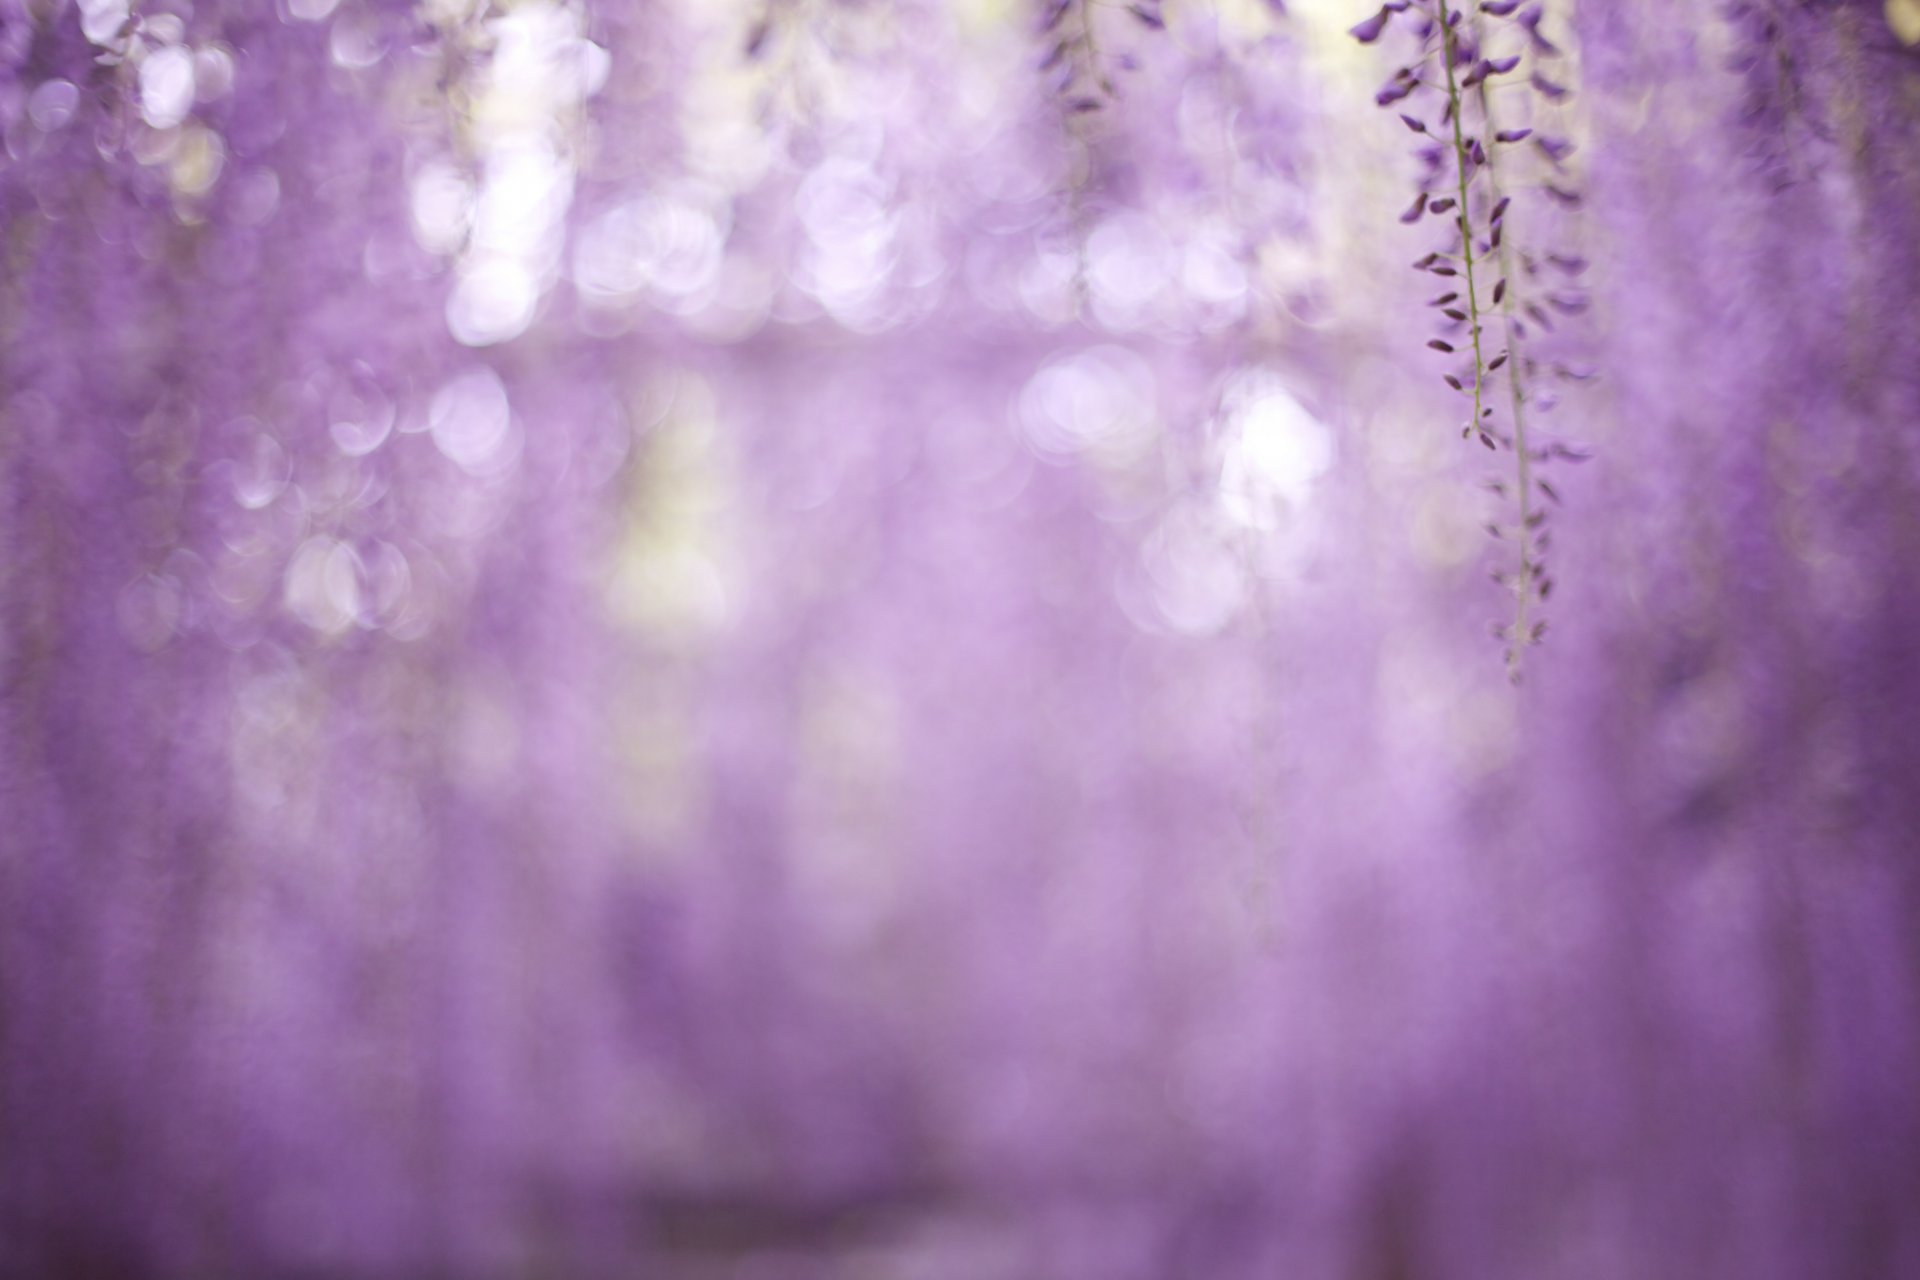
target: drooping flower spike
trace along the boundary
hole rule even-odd
[[[1395,107],[1408,130],[1441,143],[1421,148],[1421,187],[1398,221],[1411,226],[1439,214],[1447,227],[1441,247],[1414,263],[1414,268],[1457,283],[1435,308],[1440,332],[1425,345],[1439,354],[1462,358],[1441,374],[1444,383],[1471,403],[1461,435],[1488,450],[1510,454],[1510,475],[1491,489],[1508,510],[1486,528],[1508,551],[1493,580],[1514,599],[1511,614],[1492,628],[1503,644],[1508,674],[1518,680],[1525,651],[1542,640],[1547,627],[1541,612],[1555,585],[1548,567],[1548,510],[1559,498],[1538,472],[1556,454],[1538,440],[1537,414],[1548,404],[1531,386],[1542,366],[1528,351],[1536,332],[1553,330],[1549,309],[1570,317],[1586,310],[1584,294],[1541,287],[1535,253],[1517,246],[1512,235],[1514,192],[1537,191],[1558,205],[1577,208],[1581,199],[1565,175],[1526,187],[1523,158],[1514,149],[1528,142],[1554,175],[1563,175],[1575,145],[1537,129],[1568,92],[1542,75],[1538,66],[1560,53],[1539,31],[1543,11],[1515,0],[1488,0],[1472,13],[1453,0],[1386,4],[1350,30],[1360,43],[1378,43],[1398,17],[1413,22],[1418,57],[1397,70],[1375,98],[1381,106],[1411,103],[1412,112]],[[1494,97],[1493,88],[1517,85],[1536,100],[1530,105]],[[1487,49],[1515,45],[1515,34],[1526,38],[1519,50],[1489,54]],[[1505,388],[1504,404],[1495,403],[1495,391]]]

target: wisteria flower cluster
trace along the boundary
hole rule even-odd
[[[1461,436],[1513,456],[1512,472],[1489,486],[1507,504],[1504,516],[1487,531],[1514,546],[1511,561],[1494,578],[1516,601],[1510,617],[1494,626],[1505,647],[1508,670],[1517,680],[1525,650],[1541,642],[1548,624],[1541,614],[1556,585],[1547,564],[1552,541],[1548,515],[1561,496],[1542,472],[1547,463],[1586,456],[1562,441],[1544,439],[1537,415],[1553,401],[1537,389],[1543,380],[1581,376],[1567,366],[1534,355],[1532,339],[1555,328],[1554,314],[1574,317],[1587,311],[1588,298],[1577,282],[1588,262],[1576,254],[1542,249],[1523,234],[1510,242],[1509,227],[1542,201],[1577,210],[1582,199],[1566,166],[1575,144],[1549,130],[1571,91],[1548,74],[1562,50],[1542,32],[1543,5],[1512,0],[1484,0],[1474,8],[1444,0],[1393,0],[1350,31],[1366,45],[1380,40],[1396,17],[1415,27],[1419,58],[1399,68],[1375,97],[1421,139],[1419,192],[1399,220],[1408,225],[1439,217],[1448,229],[1444,243],[1412,264],[1435,279],[1441,291],[1426,304],[1437,313],[1438,334],[1427,341],[1428,348],[1458,361],[1443,381],[1471,405]]]

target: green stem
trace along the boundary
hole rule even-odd
[[[1468,212],[1470,155],[1462,126],[1461,98],[1456,76],[1457,38],[1451,19],[1448,0],[1438,0],[1443,42],[1442,56],[1456,159],[1457,188],[1456,223],[1462,235],[1462,253],[1474,362],[1472,431],[1481,430],[1485,368],[1481,340],[1481,326],[1470,219]]]
[[[1496,249],[1502,277],[1509,282],[1502,303],[1507,342],[1508,378],[1511,396],[1518,496],[1520,569],[1516,586],[1516,610],[1508,656],[1509,678],[1519,680],[1521,651],[1529,642],[1528,630],[1530,609],[1537,597],[1539,568],[1534,562],[1534,532],[1532,524],[1531,460],[1527,438],[1523,365],[1518,348],[1517,320],[1511,251],[1503,235]],[[1480,94],[1483,126],[1490,137],[1496,132],[1489,94],[1483,81]],[[1491,150],[1486,164],[1490,198],[1497,204],[1502,196]]]

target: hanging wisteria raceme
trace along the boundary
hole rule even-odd
[[[1920,6],[1906,0],[1531,3],[1020,0],[0,0],[0,1274],[29,1276],[1308,1277],[1893,1276],[1920,1273],[1920,749],[1914,520],[1920,496]]]
[[[1561,496],[1541,472],[1547,463],[1587,456],[1562,441],[1542,441],[1538,414],[1555,400],[1533,389],[1545,377],[1584,377],[1562,361],[1544,366],[1531,341],[1556,329],[1548,310],[1581,315],[1589,304],[1584,292],[1555,282],[1584,273],[1587,260],[1571,253],[1517,249],[1509,241],[1515,149],[1525,143],[1552,168],[1527,188],[1565,208],[1577,209],[1582,201],[1564,174],[1573,143],[1540,130],[1570,93],[1538,68],[1563,53],[1541,30],[1545,6],[1513,0],[1487,0],[1474,11],[1439,0],[1432,6],[1397,0],[1350,30],[1363,45],[1378,42],[1397,13],[1419,22],[1420,60],[1398,69],[1374,97],[1381,107],[1439,108],[1437,121],[1402,110],[1400,121],[1422,140],[1420,190],[1399,221],[1414,225],[1427,215],[1443,216],[1450,230],[1443,246],[1412,264],[1437,279],[1443,291],[1426,302],[1445,323],[1427,348],[1466,362],[1441,378],[1473,406],[1460,436],[1513,456],[1512,474],[1487,486],[1508,505],[1504,520],[1487,524],[1490,535],[1514,543],[1513,562],[1492,575],[1516,600],[1511,618],[1495,623],[1494,634],[1505,641],[1508,671],[1517,682],[1524,650],[1541,642],[1548,624],[1540,614],[1555,586],[1546,559],[1552,541],[1547,518]],[[1496,418],[1496,374],[1505,385],[1506,414]],[[1495,91],[1519,89],[1495,104]]]

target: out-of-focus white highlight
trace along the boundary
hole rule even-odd
[[[351,383],[336,390],[329,401],[329,433],[339,449],[350,457],[363,456],[378,448],[390,435],[395,419],[395,408],[391,398],[368,378],[356,376]]]
[[[491,368],[477,366],[455,376],[436,393],[429,408],[429,425],[435,445],[446,457],[468,473],[478,476],[493,475],[518,459],[511,409],[506,389]]]
[[[255,434],[235,453],[232,463],[231,479],[235,500],[243,509],[258,510],[271,504],[286,488],[291,477],[292,463],[288,452],[278,439],[249,420],[239,425],[244,429],[251,429]]]
[[[1314,539],[1313,498],[1337,459],[1333,433],[1298,402],[1276,370],[1254,367],[1235,372],[1224,387],[1214,428],[1219,450],[1218,486],[1177,500],[1161,515],[1143,541],[1137,570],[1122,574],[1117,586],[1120,601],[1136,624],[1149,631],[1199,637],[1217,634],[1239,617],[1257,590],[1295,574]]]
[[[604,85],[611,66],[608,51],[583,38],[583,17],[577,6],[535,1],[486,21],[494,52],[474,90],[471,126],[479,162],[474,182],[445,164],[426,165],[414,179],[412,209],[415,233],[422,246],[442,254],[465,250],[447,306],[447,323],[454,337],[468,346],[487,346],[518,338],[533,322],[543,295],[559,274],[576,169],[570,138],[582,105]],[[472,20],[450,14],[447,21]]]
[[[286,0],[288,14],[298,20],[308,22],[318,22],[323,21],[332,14],[339,4],[339,0]]]
[[[157,129],[173,128],[185,120],[194,103],[196,79],[195,57],[190,50],[176,45],[158,48],[147,54],[141,63],[139,73],[141,112],[148,124]]]
[[[497,344],[518,336],[528,328],[534,318],[540,295],[540,284],[524,263],[508,258],[483,258],[466,266],[448,301],[447,316],[450,333],[463,344],[476,347]]]
[[[1141,562],[1157,623],[1176,633],[1201,637],[1218,633],[1238,615],[1248,596],[1249,578],[1245,554],[1230,530],[1222,528],[1219,513],[1203,502],[1179,503],[1161,519],[1142,547]]]
[[[412,178],[410,208],[415,237],[422,247],[437,253],[452,253],[463,244],[473,218],[473,194],[470,184],[451,165],[434,161],[422,167]]]
[[[130,11],[128,0],[81,0],[80,6],[82,30],[87,39],[96,44],[105,45],[114,39],[126,24]]]
[[[1221,477],[1221,508],[1237,524],[1253,529],[1273,530],[1288,516],[1304,510],[1319,482],[1333,466],[1335,455],[1332,433],[1291,395],[1278,375],[1268,370],[1248,370],[1235,376],[1223,397],[1221,423],[1224,450]]]
[[[329,536],[318,535],[306,539],[293,555],[285,577],[284,600],[289,611],[313,630],[330,634],[339,633],[355,623],[361,613],[363,566],[350,546]]]
[[[64,126],[72,117],[79,103],[79,90],[70,80],[52,79],[37,86],[28,99],[28,113],[35,126],[44,131],[50,132]]]
[[[889,206],[892,193],[888,183],[863,160],[836,155],[819,164],[800,185],[794,204],[809,242],[794,272],[795,283],[818,301],[839,322],[855,330],[876,330],[888,322],[883,293],[896,263],[897,213]]]
[[[680,314],[698,307],[720,274],[726,231],[726,210],[717,193],[695,186],[633,199],[604,213],[581,234],[573,259],[574,280],[586,300],[595,304],[623,305],[645,291],[661,309]]]
[[[1130,211],[1107,218],[1089,235],[1085,250],[1086,283],[1097,318],[1110,329],[1129,330],[1141,327],[1149,318],[1151,309],[1169,282],[1175,266],[1172,246],[1153,221]]]
[[[1133,457],[1152,440],[1156,423],[1156,380],[1152,370],[1141,357],[1121,347],[1099,346],[1058,359],[1041,369],[1027,384],[1019,398],[1018,419],[1025,438],[1042,455],[1059,461],[1084,452],[1107,456]]]
[[[199,102],[214,101],[232,90],[235,69],[231,52],[223,46],[212,45],[194,51],[196,97]]]

